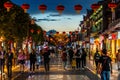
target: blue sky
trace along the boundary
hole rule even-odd
[[[48,31],[49,30],[54,29],[58,31],[73,31],[77,29],[79,26],[81,20],[82,22],[83,16],[84,15],[86,15],[86,9],[92,9],[90,8],[91,4],[92,4],[97,2],[101,0],[10,0],[14,3],[21,6],[24,3],[26,3],[30,5],[30,9],[27,10],[29,11],[27,11],[33,19],[34,18],[38,20],[36,23],[41,26],[44,30]],[[57,4],[58,5],[60,4],[64,5],[65,9],[61,15],[60,16],[56,9]],[[75,5],[78,4],[82,5],[83,9],[82,9],[80,14],[76,14],[76,13],[74,9],[74,5]],[[38,8],[39,4],[40,6],[41,4],[45,4],[47,7],[47,9],[43,15]]]

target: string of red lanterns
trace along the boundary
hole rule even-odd
[[[7,8],[8,13],[10,10],[11,7],[12,9],[13,5],[11,2],[5,2],[4,5],[5,8]],[[60,4],[60,5],[57,6],[56,9],[59,13],[60,14],[62,14],[63,10],[64,12],[65,7],[64,6]],[[30,7],[30,5],[25,3],[21,5],[21,8],[24,10],[25,14]],[[42,5],[38,5],[40,6],[38,7],[41,12],[44,13],[45,10],[47,10],[47,6],[43,4]],[[81,9],[82,11],[82,6],[78,4],[79,5],[75,5],[74,8],[78,14],[79,12],[80,14]]]
[[[8,1],[4,3],[4,6],[7,10],[8,13],[10,10],[13,6],[14,5],[10,2]],[[108,3],[108,7],[110,8],[113,13],[114,11],[117,6],[118,5],[114,2],[110,2],[112,3]],[[65,7],[63,5],[59,4],[56,8],[56,10],[60,13],[58,14],[62,14],[63,10],[64,12]],[[24,10],[25,14],[30,7],[30,5],[25,3],[21,5],[21,8]],[[76,10],[76,13],[80,13],[81,9],[82,11],[82,6],[79,4],[78,4],[74,6],[74,10]],[[41,12],[42,13],[46,12],[44,11],[47,10],[47,6],[43,4],[42,5],[38,5],[40,6],[38,7]],[[94,10],[94,13],[100,6],[100,5],[95,3],[91,5],[92,10]]]
[[[34,29],[31,29],[30,32],[33,33],[34,33]],[[37,32],[39,35],[41,31],[39,30],[37,30]]]

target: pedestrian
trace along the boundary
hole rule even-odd
[[[0,68],[2,73],[4,73],[5,61],[5,57],[6,51],[2,49],[4,48],[1,46],[0,49]]]
[[[120,49],[118,49],[118,53],[116,55],[117,65],[119,71],[120,69]]]
[[[74,71],[76,67],[76,58],[72,58],[72,64],[71,62],[72,68]]]
[[[12,76],[12,65],[13,53],[12,53],[10,48],[9,48],[7,53],[6,54],[5,59],[6,57],[6,61],[7,71],[8,77],[11,78]]]
[[[66,70],[67,61],[67,57],[66,48],[63,48],[61,55],[62,60],[63,64],[64,70]]]
[[[36,53],[34,49],[32,49],[32,51],[29,56],[30,62],[30,74],[31,72],[34,73],[35,69],[36,56]]]
[[[36,67],[38,70],[41,62],[41,57],[39,52],[38,51],[37,49],[36,52]]]
[[[16,65],[17,57],[17,53],[15,47],[12,48],[13,58],[13,64],[15,68]]]
[[[111,58],[107,55],[107,51],[108,50],[104,49],[102,51],[102,56],[100,58],[98,65],[98,72],[101,72],[100,74],[101,76],[101,80],[110,80],[110,73],[112,73],[112,63],[110,62],[112,62]],[[101,71],[100,70],[101,68]]]
[[[72,48],[71,46],[68,51],[69,57],[70,66],[72,66],[72,61],[74,53],[73,49]]]
[[[84,69],[86,66],[86,61],[87,53],[83,47],[82,49],[82,56],[81,54],[82,58],[81,56],[82,60],[82,68]]]
[[[96,66],[96,70],[97,70],[98,64],[100,57],[100,55],[98,49],[96,49],[96,51],[94,55],[94,61]]]
[[[79,50],[77,46],[76,48],[76,52],[74,53],[76,58],[76,66],[77,70],[79,70],[81,65],[80,62],[81,62],[81,58],[80,53],[81,55],[80,48]]]
[[[47,73],[50,69],[50,63],[49,65],[50,60],[49,55],[50,57],[50,52],[48,46],[45,46],[43,49],[43,55],[42,53],[43,59],[45,70]]]
[[[23,72],[24,72],[24,70],[25,64],[24,66],[25,62],[25,54],[23,50],[21,49],[20,48],[18,55],[18,62],[20,66],[20,71]]]

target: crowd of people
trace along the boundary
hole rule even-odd
[[[7,69],[7,73],[8,77],[11,77],[12,75],[12,67],[19,64],[20,70],[18,71],[23,72],[25,71],[25,66],[28,65],[31,67],[29,69],[30,73],[35,73],[35,69],[39,69],[40,65],[43,64],[44,66],[45,72],[49,72],[50,68],[50,60],[52,60],[51,55],[53,56],[53,54],[55,59],[55,55],[57,58],[59,56],[57,56],[59,54],[61,59],[63,63],[63,69],[66,70],[69,68],[67,66],[69,62],[70,68],[70,69],[75,70],[84,70],[86,68],[86,64],[87,64],[86,60],[88,53],[86,48],[83,48],[78,45],[75,47],[63,47],[56,49],[58,51],[55,51],[55,49],[48,46],[44,46],[40,51],[34,49],[29,53],[25,50],[21,49],[20,48],[18,52],[16,52],[11,49],[10,48],[6,51],[2,48],[4,47],[0,47],[0,69],[3,74],[5,69],[5,65]],[[96,72],[100,74],[102,80],[110,80],[110,73],[112,73],[112,60],[107,53],[107,51],[108,50],[104,49],[100,52],[97,48],[95,53],[93,57],[96,67]],[[116,53],[116,58],[118,66],[118,70],[120,70],[120,51],[119,49],[117,55]],[[53,61],[55,61],[54,59]],[[101,68],[102,66],[102,70]],[[16,56],[15,54],[16,53]],[[56,54],[57,52],[57,55]]]

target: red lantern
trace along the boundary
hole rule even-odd
[[[8,10],[6,11],[9,12],[11,10],[9,9],[13,7],[13,4],[10,2],[8,1],[4,3],[4,7]]]
[[[78,34],[78,31],[75,31],[76,34]]]
[[[87,31],[84,29],[82,29],[82,33],[85,33]]]
[[[34,31],[35,30],[31,29],[30,32],[33,33]]]
[[[65,30],[64,32],[63,30],[63,34],[66,34]]]
[[[94,11],[94,12],[101,6],[98,4],[92,4],[91,7]]]
[[[63,10],[64,10],[64,6],[62,5],[58,5],[56,8],[56,10],[60,13],[58,14],[62,14]]]
[[[43,4],[41,5],[39,5],[39,10],[42,12],[40,13],[44,13],[45,10],[47,10],[47,6]]]
[[[46,33],[46,31],[43,31],[44,36]]]
[[[72,33],[70,30],[69,34],[71,35]]]
[[[56,32],[56,34],[59,34],[59,32]]]
[[[78,4],[79,5],[75,5],[74,8],[75,9],[77,13],[80,13],[81,9],[82,11],[82,6]]]
[[[29,8],[30,8],[29,4],[22,4],[22,6],[21,6],[25,13],[26,13]]]
[[[37,30],[37,33],[40,34],[40,30]]]
[[[117,6],[117,4],[112,2],[108,4],[108,7],[111,8],[111,11],[114,12],[114,10]]]

